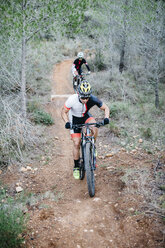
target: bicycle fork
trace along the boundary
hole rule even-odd
[[[85,155],[86,151],[86,144],[89,143],[91,144],[91,170],[95,170],[96,168],[96,156],[95,151],[96,149],[93,136],[91,139],[91,137],[87,138],[89,137],[86,137],[86,140],[83,141],[83,145],[85,153],[84,154],[85,157],[86,153]]]
[[[93,157],[93,161],[92,165],[94,170],[96,169],[96,146],[95,145],[94,138],[92,138],[92,143]]]

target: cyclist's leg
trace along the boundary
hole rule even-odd
[[[81,134],[79,133],[74,133],[71,135],[73,142],[73,154],[74,164],[73,175],[75,179],[80,179],[80,167],[79,169],[80,161],[80,148],[81,138]]]
[[[82,71],[81,67],[80,69],[79,67],[78,74],[81,75]]]
[[[93,133],[95,141],[96,141],[96,139],[98,135],[98,128],[97,127],[93,127],[92,125],[91,129],[92,128]],[[86,123],[96,123],[96,119],[95,121],[94,117],[90,116],[85,122]],[[92,135],[92,134],[91,133],[91,135]]]
[[[79,167],[80,163],[80,153],[81,137],[81,128],[77,128],[79,129],[74,129],[70,130],[71,136],[73,143],[73,152],[74,164],[73,175],[75,179],[80,179],[80,171]],[[72,117],[71,123],[76,124],[80,124],[85,122],[85,119],[83,118],[81,118],[73,116]]]
[[[80,151],[81,135],[81,128],[76,128],[78,129],[74,129],[70,130],[71,138],[73,142],[73,156],[74,160],[78,160],[80,157]],[[73,124],[80,124],[82,120],[82,119],[78,117],[73,116],[71,117],[70,118],[70,122]]]
[[[76,69],[77,68],[73,68],[72,72],[73,78],[73,85],[77,82],[77,78],[78,72]]]
[[[74,133],[70,135],[72,136],[71,137],[73,142],[73,156],[74,160],[78,160],[80,156],[80,148],[81,138],[81,134],[79,133]]]

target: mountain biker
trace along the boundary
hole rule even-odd
[[[74,60],[72,67],[72,71],[73,77],[76,77],[76,75],[81,75],[82,71],[81,67],[84,63],[86,65],[89,75],[90,73],[90,69],[88,64],[84,58],[84,56],[83,52],[79,52],[77,55],[78,58]]]
[[[91,86],[86,80],[80,83],[78,87],[78,94],[74,94],[69,97],[66,101],[62,109],[61,114],[62,117],[65,122],[65,127],[66,129],[70,129],[73,123],[74,124],[94,123],[96,122],[93,116],[89,113],[89,109],[96,105],[98,107],[102,110],[104,111],[104,124],[109,124],[109,114],[110,112],[108,106],[95,96],[90,93],[92,93]],[[73,154],[74,164],[73,175],[75,179],[79,179],[80,175],[79,169],[80,155],[81,132],[81,128],[77,129],[72,129],[70,130],[71,138],[73,142]],[[98,134],[98,128],[94,127],[92,127],[93,132],[95,140]]]

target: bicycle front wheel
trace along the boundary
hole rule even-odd
[[[85,176],[85,172],[84,161],[84,148],[82,142],[81,144],[81,152],[80,159],[81,157],[80,162],[80,180],[83,180]]]
[[[73,88],[76,94],[77,90],[77,82],[73,77]]]
[[[85,156],[84,160],[85,164],[86,174],[87,180],[88,190],[90,197],[93,197],[95,194],[95,183],[94,172],[92,163],[93,159],[92,160],[93,156],[93,152],[92,145],[91,143],[86,143],[85,152]]]

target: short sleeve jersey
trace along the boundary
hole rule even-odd
[[[69,118],[70,122],[72,120],[72,116],[79,117],[84,117],[92,107],[96,105],[97,106],[100,108],[103,104],[103,102],[95,96],[93,95],[91,95],[87,103],[85,104],[81,103],[81,101],[79,99],[78,94],[73,94],[75,95],[70,96],[65,103],[65,108],[69,110]]]
[[[87,64],[86,60],[83,58],[82,60],[76,59],[74,62],[74,64],[77,70],[79,70],[81,68],[82,64]]]

